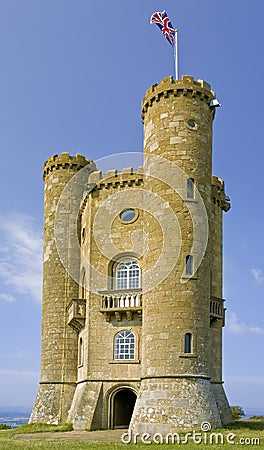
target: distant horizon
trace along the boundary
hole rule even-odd
[[[31,406],[18,406],[20,405],[15,406],[11,406],[3,405],[2,407],[0,403],[0,415],[1,417],[1,412],[6,411],[6,412],[11,411],[16,411],[20,410],[25,411],[31,411],[33,407],[33,405]],[[264,407],[244,406],[241,404],[237,403],[236,405],[230,404],[230,406],[241,406],[244,411],[244,412],[249,411],[259,411],[264,414]]]
[[[20,426],[28,423],[31,413],[33,407],[20,406],[14,407],[6,406],[0,407],[0,423],[5,424],[14,428],[20,427]],[[264,416],[264,408],[248,408],[241,405],[231,405],[234,406],[242,406],[245,415],[240,420],[249,420],[250,418],[255,416],[260,417]]]

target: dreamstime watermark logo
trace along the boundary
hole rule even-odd
[[[211,431],[212,428],[210,423],[205,421],[205,423],[204,421],[201,425],[201,431],[206,432]]]
[[[146,432],[142,434],[138,433],[133,433],[130,428],[127,432],[122,434],[121,439],[122,443],[127,444],[133,443],[135,444],[139,443],[148,444],[176,444],[178,445],[192,443],[196,445],[202,444],[209,445],[227,444],[234,445],[260,445],[260,438],[239,437],[239,439],[236,434],[232,432],[226,434],[217,431],[213,432],[211,424],[208,422],[203,422],[201,425],[201,431],[193,431],[185,433],[176,433],[178,432],[164,434],[157,432],[152,435],[150,433]]]
[[[193,273],[195,273],[200,265],[206,250],[208,238],[208,221],[206,209],[202,198],[194,183],[194,201],[187,201],[187,185],[188,175],[175,164],[156,155],[145,155],[144,169],[137,174],[143,176],[143,185],[135,187],[116,190],[108,195],[104,201],[96,200],[97,208],[90,234],[100,252],[109,260],[113,260],[122,253],[115,243],[111,236],[112,225],[117,216],[125,209],[131,208],[146,212],[158,222],[162,235],[163,241],[159,255],[153,265],[142,274],[142,292],[147,292],[155,287],[167,278],[177,263],[180,254],[182,243],[182,236],[180,224],[177,215],[179,211],[173,210],[164,194],[165,189],[172,195],[183,200],[192,222],[192,248],[190,253],[193,257]],[[58,254],[63,265],[73,279],[80,284],[80,266],[82,266],[89,275],[89,283],[85,286],[88,291],[95,292],[104,290],[111,285],[111,277],[99,271],[86,255],[81,248],[78,232],[78,219],[85,192],[84,187],[88,184],[88,189],[95,189],[96,183],[89,184],[89,175],[99,167],[104,166],[115,167],[116,161],[125,157],[128,162],[134,157],[136,153],[126,153],[108,156],[100,159],[78,171],[68,182],[58,202],[55,219],[55,238]],[[146,225],[143,229],[139,229],[131,233],[131,247],[126,250],[140,258],[148,252],[148,229]],[[153,192],[152,185],[164,187],[158,190],[159,194]],[[103,175],[103,181],[106,186],[111,175]],[[183,277],[182,282],[187,281]],[[100,178],[97,183],[101,183]]]

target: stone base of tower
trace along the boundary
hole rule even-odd
[[[66,422],[76,387],[76,383],[52,383],[46,384],[44,383],[40,385],[35,402],[29,421],[29,423],[39,422],[42,423],[57,424],[61,422]]]
[[[212,389],[214,393],[215,398],[219,413],[222,424],[223,425],[225,425],[234,422],[234,421],[230,407],[223,387],[223,383],[221,382],[217,383],[211,382]]]
[[[98,403],[102,400],[101,389],[102,391],[102,382],[84,382],[77,385],[67,421],[73,424],[73,428],[76,430],[87,430],[102,429],[102,417],[100,416],[100,412],[103,408],[98,407]]]
[[[222,425],[214,394],[209,380],[204,378],[186,377],[180,378],[166,378],[148,379],[142,380],[141,387],[130,424],[130,429],[133,434],[138,433],[141,435],[146,432],[152,435],[158,433],[165,434],[182,430],[200,429],[202,422],[209,422],[212,428],[218,427]]]

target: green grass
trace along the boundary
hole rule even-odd
[[[221,429],[214,430],[215,433],[223,433],[225,441],[223,445],[219,444],[207,444],[203,443],[195,445],[191,440],[186,444],[165,444],[161,445],[153,443],[150,446],[139,442],[137,444],[107,443],[93,443],[75,440],[68,441],[56,439],[56,431],[69,431],[70,424],[57,425],[59,426],[38,424],[24,425],[14,430],[0,430],[0,449],[13,450],[80,450],[84,449],[93,450],[124,450],[125,448],[142,450],[148,448],[152,450],[165,449],[171,450],[177,448],[187,448],[187,450],[206,450],[231,450],[237,448],[238,444],[240,448],[246,447],[252,449],[264,450],[264,419],[254,418],[254,420],[240,421]],[[45,431],[49,431],[55,432],[54,437],[47,440],[39,437],[32,440],[26,439],[22,439],[16,435],[18,434],[42,432],[45,433]],[[232,433],[236,436],[233,439],[234,445],[226,442],[228,433]],[[251,443],[252,438],[259,438],[260,442],[258,446]],[[248,439],[247,444],[243,445],[240,441],[241,438]],[[207,439],[211,433],[207,433]]]
[[[57,425],[48,424],[40,423],[33,423],[31,424],[25,424],[13,430],[14,434],[25,434],[29,433],[50,432],[59,432],[72,431],[73,428],[71,423],[64,423]]]

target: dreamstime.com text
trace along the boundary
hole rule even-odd
[[[206,422],[207,428],[202,423],[201,431],[192,431],[184,434],[172,433],[163,434],[158,432],[152,435],[146,432],[142,434],[138,433],[134,433],[130,430],[127,432],[122,434],[121,439],[122,443],[127,444],[133,443],[135,444],[139,443],[148,444],[174,444],[178,445],[192,443],[197,445],[201,444],[210,445],[224,444],[237,445],[260,445],[260,439],[256,437],[239,437],[234,433],[232,432],[224,434],[225,433],[214,431],[216,432],[211,431],[211,425]]]

